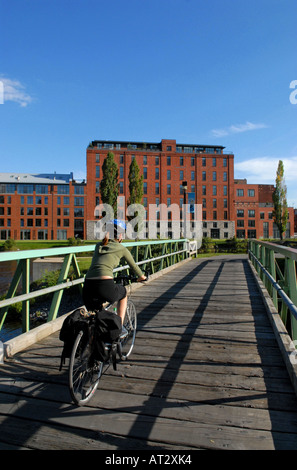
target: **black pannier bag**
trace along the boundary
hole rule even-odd
[[[86,310],[83,308],[79,308],[74,311],[69,315],[68,315],[64,321],[59,335],[59,339],[64,342],[61,358],[60,370],[62,369],[62,365],[65,361],[66,358],[70,358],[74,343],[78,334],[82,329],[87,340],[89,333],[89,321],[87,316],[86,318]]]
[[[93,347],[93,351],[92,351],[94,359],[104,362],[109,359],[109,351],[105,348],[105,343],[111,344],[114,367],[115,367],[116,342],[122,330],[122,325],[121,318],[114,313],[106,310],[99,311],[95,313],[95,323],[90,321],[90,317],[84,308],[79,308],[66,317],[60,330],[59,339],[64,342],[61,358],[60,369],[61,370],[66,358],[70,358],[74,343],[78,334],[82,329],[86,344],[90,337],[94,335]]]
[[[105,345],[107,343],[111,344],[114,369],[115,367],[116,341],[117,341],[122,330],[122,323],[121,319],[116,313],[110,312],[106,310],[101,310],[103,311],[96,312],[95,333],[96,334],[95,338],[93,354],[94,354],[94,358],[100,361],[105,362],[109,356],[109,352],[106,350]]]

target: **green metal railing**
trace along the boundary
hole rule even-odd
[[[291,336],[293,341],[297,340],[297,293],[296,272],[297,250],[292,248],[286,247],[268,242],[254,240],[249,241],[249,256],[259,276],[263,282],[273,301],[275,307],[280,315],[283,322]]]
[[[47,321],[53,320],[57,317],[64,290],[77,284],[81,289],[84,282],[84,277],[80,272],[77,256],[83,253],[88,253],[93,254],[96,244],[77,247],[42,249],[0,253],[0,262],[11,261],[18,261],[17,266],[5,299],[0,302],[0,330],[1,330],[11,305],[22,302],[22,331],[27,332],[30,328],[30,300],[47,294],[53,294],[51,305]],[[144,271],[149,269],[150,273],[154,273],[179,262],[192,254],[189,249],[189,244],[187,239],[179,239],[177,240],[165,240],[124,243],[122,244],[131,249],[135,262],[142,267],[140,268]],[[30,267],[32,262],[39,258],[58,257],[63,258],[58,280],[57,285],[50,287],[44,288],[30,292]],[[124,270],[128,270],[130,266],[124,265],[115,269],[115,276],[118,271]],[[69,275],[71,266],[73,269],[73,275],[74,279],[70,280]]]

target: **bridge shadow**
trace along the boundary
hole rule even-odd
[[[19,446],[26,445],[46,422],[50,431],[48,449],[50,448],[52,436],[65,436],[66,441],[69,440],[69,448],[83,449],[84,443],[94,442],[94,448],[101,449],[136,450],[163,450],[162,444],[153,443],[150,438],[154,426],[165,408],[198,407],[205,404],[210,405],[225,405],[231,402],[233,406],[237,401],[242,407],[245,400],[253,400],[252,394],[245,394],[243,389],[241,396],[234,396],[193,401],[169,399],[181,366],[187,362],[187,356],[193,339],[199,337],[199,328],[213,294],[228,260],[222,259],[212,277],[193,314],[180,337],[171,356],[165,365],[148,398],[140,405],[133,403],[133,394],[131,394],[131,405],[125,406],[120,403],[112,409],[92,407],[77,408],[70,404],[67,383],[67,372],[61,375],[47,377],[47,370],[44,371],[44,383],[36,383],[35,393],[40,401],[46,403],[42,410],[42,416],[37,416],[37,420],[30,422],[26,417],[29,411],[33,412],[34,403],[30,396],[30,389],[25,390],[21,386],[19,394],[14,398],[9,398],[9,386],[7,390],[7,399],[11,404],[10,415],[1,422],[2,435],[12,431],[11,421],[15,420],[15,430],[19,421],[25,422],[22,431],[22,436],[18,438]],[[248,288],[248,294],[251,301],[258,350],[261,360],[261,364],[265,364],[266,356],[268,351],[261,332],[262,323],[257,301],[253,302],[258,296],[256,283],[247,261],[238,259],[236,263],[242,263]],[[280,423],[275,406],[277,394],[264,390],[263,392],[255,391],[254,399],[266,399],[269,405],[271,425],[271,434],[275,442],[275,449],[287,449],[286,444],[280,442],[278,437],[280,433],[288,433],[288,426],[296,435],[297,429],[293,419],[290,423],[290,412],[285,412],[289,420],[282,419],[284,424]],[[150,317],[157,315],[160,308],[160,300],[163,305],[171,299],[179,295],[185,284],[191,282],[198,274],[203,275],[203,270],[216,260],[208,259],[199,263],[187,274],[149,304],[146,308],[154,312]],[[121,436],[106,432],[100,432],[100,417],[110,417],[110,421],[120,411],[128,413],[134,413],[134,420],[126,436]],[[85,421],[89,416],[98,417],[97,429],[84,429],[78,421],[72,428],[69,424],[71,419],[78,420],[81,416]],[[56,401],[50,405],[47,402],[51,386],[49,382],[58,382],[60,391]],[[267,388],[271,385],[271,377],[264,365],[260,365]],[[32,372],[24,367],[22,375],[18,374],[21,380],[32,380]],[[141,325],[145,326],[148,321],[140,312]],[[247,363],[242,366],[252,366]],[[222,365],[218,360],[217,364]]]
[[[249,296],[251,301],[252,311],[251,313],[254,319],[255,333],[257,348],[260,359],[264,383],[266,387],[265,398],[267,401],[267,409],[269,412],[271,429],[270,431],[274,444],[275,450],[281,450],[286,449],[286,445],[280,437],[281,433],[286,433],[291,432],[294,436],[293,450],[297,450],[297,425],[293,417],[293,413],[297,408],[297,398],[295,394],[293,386],[291,388],[291,382],[276,339],[266,311],[265,306],[258,288],[257,282],[247,260],[243,264]],[[263,319],[274,338],[266,338],[263,334]],[[283,406],[282,399],[285,405],[286,399],[290,404],[287,409]],[[279,389],[280,381],[284,382],[283,390]],[[259,302],[263,307],[263,311],[259,314]],[[280,420],[280,409],[283,417]],[[278,384],[274,389],[273,383]],[[268,366],[266,359],[270,359]],[[288,446],[292,446],[292,442],[287,444]],[[278,371],[281,370],[278,377]]]
[[[220,277],[224,266],[224,262],[222,262],[209,285],[192,317],[188,323],[177,344],[175,350],[168,361],[150,396],[144,404],[139,415],[132,426],[129,434],[132,436],[137,434],[137,430],[141,425],[143,419],[142,415],[150,414],[153,407],[155,419],[160,415],[164,407],[173,405],[166,403],[166,399],[169,395],[171,390],[174,385],[174,380],[167,381],[167,377],[174,369],[176,376],[181,366],[184,362],[190,347],[193,338],[201,322],[205,310]],[[185,283],[190,283],[211,261],[207,260],[202,262],[189,273],[170,288],[149,305],[149,309],[155,309],[155,316],[158,312],[158,307],[157,303],[163,298],[171,298],[176,296],[182,289]],[[153,421],[146,425],[146,436],[148,440],[154,424]],[[155,396],[159,395],[160,388],[162,391],[162,396],[163,400],[156,401]],[[172,406],[184,406],[180,404]],[[142,324],[145,325],[145,320]]]
[[[271,351],[271,346],[267,348],[267,341],[263,335],[263,312],[259,314],[259,306],[263,302],[258,291],[256,282],[246,259],[231,260],[221,260],[217,270],[214,274],[192,317],[189,321],[177,344],[173,353],[166,364],[149,397],[143,405],[129,433],[131,437],[136,435],[141,428],[143,438],[143,416],[152,414],[152,408],[155,421],[161,414],[163,409],[167,407],[196,407],[204,404],[217,406],[230,404],[244,406],[245,401],[250,403],[254,400],[267,400],[267,409],[269,410],[271,427],[270,431],[275,450],[291,449],[293,440],[293,448],[297,448],[297,434],[296,417],[290,420],[290,411],[282,411],[287,418],[280,419],[279,410],[277,403],[281,394],[272,387],[271,367],[267,365],[267,356]],[[242,264],[248,291],[248,299],[250,303],[254,322],[255,334],[260,362],[257,367],[262,370],[262,375],[266,389],[262,390],[255,389],[255,395],[243,393],[239,396],[225,397],[193,402],[193,401],[181,403],[173,400],[165,401],[170,397],[170,393],[175,383],[173,373],[177,377],[181,366],[186,363],[186,359],[193,337],[197,338],[201,322],[224,268],[225,264],[230,262]],[[154,308],[157,316],[161,301],[178,295],[185,283],[190,283],[197,275],[202,274],[207,265],[216,260],[212,259],[201,263],[176,284],[167,290],[147,307],[152,312]],[[280,438],[281,433],[291,432],[296,435],[291,442],[285,443],[282,437]],[[155,422],[146,423],[146,438],[149,438]],[[247,361],[239,366],[248,368],[255,367],[254,363]],[[272,346],[279,352],[276,340],[272,341]],[[148,320],[142,319],[143,327]],[[289,432],[288,430],[288,421],[291,421]],[[230,370],[234,364],[228,363]],[[223,365],[218,359],[217,365]],[[268,319],[265,313],[265,319],[269,323]],[[297,398],[292,396],[292,402]],[[162,399],[156,400],[161,395]],[[203,361],[199,361],[200,366]]]

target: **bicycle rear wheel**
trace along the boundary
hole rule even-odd
[[[102,371],[103,363],[93,359],[91,353],[91,347],[84,337],[83,331],[80,331],[75,341],[71,355],[69,369],[69,387],[71,396],[74,402],[79,406],[85,405],[92,397],[98,386]]]
[[[137,320],[136,309],[134,303],[129,299],[128,299],[126,312],[124,320],[123,325],[126,329],[128,333],[125,337],[120,340],[119,345],[119,354],[122,360],[127,359],[131,353],[134,346],[136,333],[137,324]]]

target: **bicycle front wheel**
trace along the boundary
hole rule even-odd
[[[102,371],[103,363],[93,359],[91,353],[91,347],[84,337],[83,331],[80,331],[75,341],[71,355],[69,369],[69,387],[71,396],[74,402],[79,406],[85,405],[92,397],[98,386]]]
[[[126,329],[128,333],[125,337],[120,340],[120,349],[119,353],[120,357],[124,360],[128,358],[131,353],[134,346],[136,333],[137,324],[137,320],[136,309],[134,303],[129,299],[128,299],[126,312],[124,320],[123,325]]]

